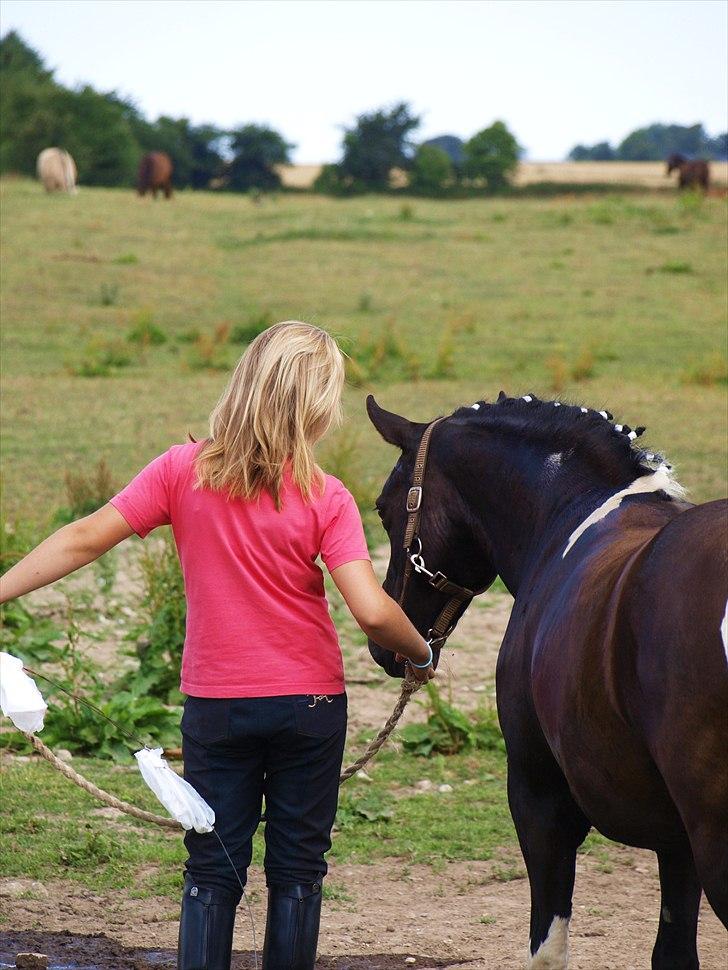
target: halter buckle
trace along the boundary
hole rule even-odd
[[[411,486],[407,494],[406,505],[406,509],[410,514],[418,511],[421,505],[422,497],[422,486]]]

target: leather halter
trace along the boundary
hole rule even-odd
[[[406,510],[408,514],[403,543],[406,559],[402,589],[398,601],[402,606],[408,584],[413,572],[423,577],[427,583],[435,589],[449,595],[449,599],[435,620],[426,637],[431,646],[442,648],[454,627],[453,619],[463,603],[468,603],[482,590],[474,591],[452,582],[440,571],[432,572],[425,567],[419,530],[423,496],[423,485],[431,436],[436,425],[443,421],[444,416],[432,422],[427,426],[420,442],[415,461],[412,482],[407,494],[406,503]],[[413,546],[416,542],[419,547],[417,551],[413,551]]]

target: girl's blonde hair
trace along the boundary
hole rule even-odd
[[[286,321],[271,326],[254,339],[238,362],[227,387],[210,416],[210,435],[197,456],[197,486],[226,491],[232,497],[257,498],[262,490],[269,490],[279,511],[282,505],[281,492],[285,465],[289,460],[293,480],[306,500],[310,500],[315,487],[324,488],[324,474],[314,461],[313,445],[341,420],[341,393],[344,381],[344,364],[342,354],[332,336],[320,328],[298,321]]]

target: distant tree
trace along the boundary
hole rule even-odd
[[[477,181],[484,180],[489,191],[497,191],[506,187],[512,174],[516,168],[521,150],[515,138],[503,122],[498,121],[473,136],[464,146],[463,174],[467,178]]]
[[[634,131],[627,136],[618,147],[617,154],[620,159],[654,161],[663,160],[672,153],[680,153],[690,157],[700,156],[708,153],[710,139],[706,134],[702,124],[697,124],[689,126],[657,124],[653,124]]]
[[[279,188],[282,181],[275,169],[276,165],[289,163],[292,146],[278,132],[265,126],[250,124],[230,133],[230,147],[234,157],[227,168],[228,188],[243,191],[253,188],[268,190]]]
[[[38,152],[54,142],[48,139],[57,132],[51,101],[56,88],[51,72],[45,69],[40,55],[25,43],[16,32],[12,31],[0,39],[0,171],[13,170],[32,174]]]
[[[385,191],[389,186],[390,172],[395,168],[410,169],[414,148],[409,139],[411,134],[420,125],[420,119],[412,113],[407,103],[399,103],[393,107],[359,115],[354,127],[345,131],[343,142],[344,153],[339,167],[342,177],[371,190]]]
[[[573,161],[613,161],[616,157],[615,152],[611,145],[605,141],[592,146],[576,145],[569,154],[568,158]]]
[[[46,69],[39,53],[24,42],[18,33],[14,31],[10,31],[0,39],[0,69],[5,79],[13,74],[26,73],[39,79],[52,80],[52,72]]]
[[[728,133],[722,133],[709,140],[709,147],[708,156],[716,160],[728,161]]]
[[[430,143],[421,145],[417,150],[411,168],[409,184],[410,190],[416,193],[426,195],[440,195],[446,187],[454,181],[455,171],[453,163],[449,155],[441,148]]]
[[[59,89],[55,99],[58,106],[58,116],[63,120],[64,134],[56,142],[69,150],[76,161],[80,181],[88,185],[109,186],[132,184],[135,178],[139,149],[127,117],[125,103],[113,93],[103,94],[96,91],[89,85],[75,91]]]
[[[432,146],[440,149],[446,153],[456,168],[463,162],[464,156],[464,142],[457,136],[446,134],[429,139],[423,142],[423,146]]]

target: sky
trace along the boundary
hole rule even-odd
[[[724,0],[1,0],[0,31],[16,30],[41,54],[63,84],[86,83],[131,97],[149,118],[164,114],[231,127],[249,122],[270,124],[296,145],[291,157],[300,164],[338,160],[343,129],[360,113],[405,100],[422,119],[417,140],[447,133],[468,137],[497,119],[505,120],[532,161],[560,160],[577,142],[618,141],[635,128],[657,121],[685,124],[703,122],[711,135],[726,130],[728,5]]]

